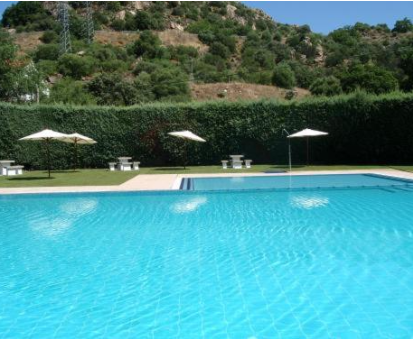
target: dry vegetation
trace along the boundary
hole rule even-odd
[[[157,33],[159,37],[165,46],[176,46],[181,45],[195,47],[202,53],[207,51],[208,47],[199,40],[197,35],[177,30],[165,30]],[[105,30],[95,31],[95,39],[98,43],[105,44],[110,44],[114,46],[125,46],[135,41],[139,38],[139,33],[123,31],[124,32]],[[13,33],[12,31],[16,44],[20,47],[21,51],[26,53],[35,49],[38,45],[42,44],[40,38],[43,34],[43,32],[33,32]]]
[[[201,101],[223,99],[231,101],[256,99],[262,98],[283,99],[288,91],[274,86],[260,85],[256,84],[238,83],[233,83],[198,84],[191,84],[191,92],[193,100]],[[310,91],[296,87],[296,97],[294,97],[299,99],[310,95]]]
[[[25,32],[21,33],[14,33],[13,36],[15,37],[15,41],[18,46],[19,46],[21,54],[22,53],[27,53],[36,49],[38,45],[42,44],[40,38],[43,34],[43,32]]]

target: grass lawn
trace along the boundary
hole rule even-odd
[[[95,186],[118,185],[132,178],[137,175],[137,172],[111,172],[105,169],[106,170],[80,170],[75,172],[73,171],[52,171],[51,177],[49,180],[47,171],[27,171],[21,176],[10,177],[0,176],[0,187],[41,187],[64,186]]]
[[[50,180],[47,176],[47,171],[26,171],[23,176],[10,177],[0,176],[0,188],[3,187],[41,187],[64,186],[102,186],[119,185],[139,174],[184,174],[203,173],[207,174],[214,173],[265,172],[278,171],[288,171],[288,166],[264,165],[254,165],[251,169],[236,170],[232,169],[223,170],[221,166],[190,166],[185,169],[181,167],[161,167],[143,168],[138,172],[133,171],[129,172],[111,172],[105,169],[92,170],[66,171],[53,171]],[[378,168],[390,168],[389,166],[380,166],[370,165],[359,166],[335,165],[333,166],[293,166],[292,171],[343,170],[350,170]],[[413,172],[413,166],[396,166],[391,168]]]
[[[288,166],[266,165],[252,165],[252,169],[247,169],[237,170],[229,168],[225,170],[220,166],[190,166],[185,169],[181,167],[142,168],[141,173],[144,174],[175,174],[214,173],[239,173],[270,172],[287,171],[289,170]],[[384,168],[389,168],[386,166],[376,166],[372,165],[360,166],[335,165],[333,166],[293,166],[291,171],[310,171],[333,170],[350,170],[361,169]]]
[[[392,166],[391,168],[403,171],[409,172],[413,172],[413,166],[406,166],[402,165],[404,166]]]

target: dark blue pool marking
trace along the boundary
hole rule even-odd
[[[181,181],[179,190],[194,190],[193,183],[193,179],[191,178],[183,178]]]

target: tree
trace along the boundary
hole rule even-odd
[[[273,72],[272,83],[277,86],[284,88],[290,89],[294,87],[296,82],[295,76],[294,73],[291,68],[287,63],[279,63],[275,68]]]
[[[58,68],[59,72],[66,76],[72,77],[74,79],[80,79],[85,76],[90,75],[93,73],[95,66],[95,59],[91,57],[85,56],[80,56],[73,54],[63,54],[58,60]]]
[[[227,59],[230,55],[230,50],[223,44],[219,42],[215,42],[211,44],[209,51],[211,54],[219,56],[224,59]]]
[[[44,32],[40,39],[43,43],[48,44],[57,42],[59,38],[58,34],[54,31],[49,30]]]
[[[52,29],[56,26],[55,21],[48,11],[44,8],[42,3],[38,1],[20,1],[6,9],[3,14],[2,18],[1,23],[3,27],[23,27],[27,30],[45,30]]]
[[[181,101],[189,99],[189,93],[188,78],[186,74],[182,72],[179,68],[175,67],[173,68],[165,68],[154,71],[151,75],[152,91],[154,94],[156,99],[161,100]]]
[[[345,92],[352,92],[358,89],[362,89],[367,92],[379,94],[394,91],[398,88],[398,81],[390,71],[378,66],[370,64],[356,64],[358,65],[351,66],[346,70],[342,72],[338,75]]]
[[[288,63],[293,71],[296,79],[296,86],[304,88],[309,88],[312,83],[322,74],[322,70],[318,68],[312,68],[301,63],[297,61],[288,61]]]
[[[7,100],[9,99],[12,93],[13,84],[16,73],[16,68],[12,65],[15,60],[17,51],[17,47],[8,33],[0,30],[0,99]]]
[[[40,72],[45,75],[45,76],[50,75],[57,73],[57,63],[56,61],[48,60],[40,60],[40,61],[36,63],[36,66],[39,71]]]
[[[399,33],[405,33],[409,32],[413,30],[413,25],[410,19],[406,18],[402,19],[404,20],[400,20],[396,21],[393,31]]]
[[[136,29],[143,30],[149,30],[152,28],[151,23],[151,17],[149,13],[145,11],[138,11],[136,14],[135,19],[135,23]]]
[[[36,50],[35,50],[33,55],[33,59],[37,62],[41,60],[49,60],[56,61],[59,57],[59,45],[57,44],[46,44],[44,45],[39,45]]]
[[[153,95],[152,88],[151,77],[148,73],[144,72],[141,72],[134,82],[134,85],[137,91],[136,96],[137,94],[136,101],[139,103],[149,102],[154,100],[155,98],[154,93]]]
[[[43,100],[47,103],[56,103],[69,104],[86,105],[95,104],[96,102],[92,95],[88,92],[80,81],[76,81],[70,78],[66,78],[61,80],[52,87],[51,89],[49,98]]]
[[[161,42],[158,36],[154,35],[151,31],[145,31],[141,33],[141,34],[138,40],[130,46],[130,50],[136,57],[157,58],[163,58],[168,50],[161,46]]]
[[[399,67],[402,69],[406,76],[406,78],[403,85],[406,90],[411,90],[413,87],[413,41],[408,41],[406,45],[406,46],[401,47],[398,52],[400,61]]]
[[[132,105],[138,102],[137,95],[137,89],[130,83],[124,80],[121,74],[114,73],[112,74],[102,74],[98,76],[88,83],[88,88],[89,92],[95,97],[98,104],[101,105]]]
[[[44,81],[44,75],[38,70],[33,62],[30,63],[21,68],[15,77],[13,85],[14,89],[14,96],[13,101],[22,102],[39,102],[42,97],[47,94],[47,89],[46,85]]]
[[[182,69],[171,62],[166,60],[160,60],[155,62],[142,62],[138,64],[134,71],[137,76],[149,86],[148,79],[148,75],[150,78],[150,88],[154,99],[161,100],[172,100],[176,101],[187,100],[189,96],[188,75],[182,71]],[[143,74],[145,78],[140,78]]]
[[[319,78],[314,81],[310,86],[310,90],[313,95],[316,95],[331,96],[340,94],[342,91],[340,80],[333,76],[328,76],[330,77]]]

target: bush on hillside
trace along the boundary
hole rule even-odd
[[[310,90],[313,95],[332,96],[342,93],[342,90],[340,80],[334,77],[335,76],[331,76],[329,77],[325,77],[316,79],[310,86]]]
[[[287,63],[280,63],[275,67],[273,72],[272,83],[277,86],[288,89],[290,89],[294,87],[296,83],[296,81],[294,73],[291,68]]]
[[[96,64],[96,62],[94,58],[87,56],[80,56],[73,54],[65,54],[58,58],[58,68],[59,72],[66,76],[70,77],[74,79],[80,79],[85,76],[91,75],[94,71]]]

